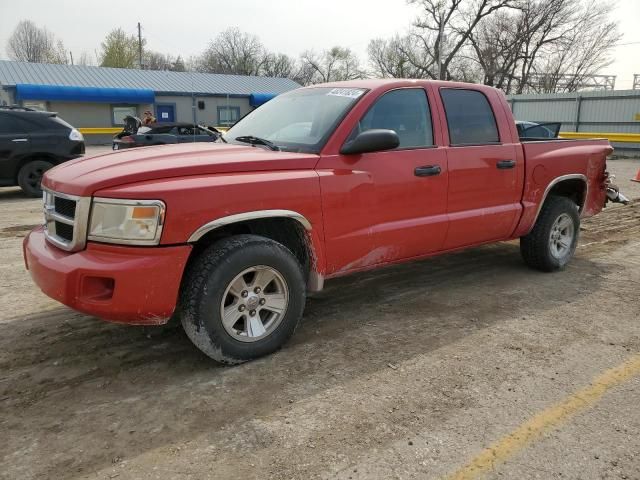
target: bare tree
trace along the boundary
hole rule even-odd
[[[56,40],[53,34],[44,27],[40,28],[33,22],[29,20],[23,20],[18,23],[7,43],[7,53],[12,60],[36,63],[56,63],[63,64],[68,63],[66,51],[61,40]]]
[[[608,20],[610,5],[600,0],[520,0],[515,9],[503,11],[484,20],[469,37],[477,62],[482,69],[484,83],[501,88],[508,93],[522,93],[526,91],[548,92],[574,90],[584,83],[586,78],[597,73],[609,64],[610,52],[619,37],[616,25]]]
[[[578,89],[609,64],[612,48],[620,37],[615,23],[609,20],[610,4],[605,0],[406,0],[420,7],[421,13],[410,32],[403,36],[397,35],[387,40],[375,39],[370,42],[368,50],[370,62],[376,75],[386,77],[439,78],[485,83],[502,89],[507,93],[566,91]]]
[[[480,22],[494,13],[505,8],[513,7],[518,0],[408,0],[408,4],[414,4],[420,7],[421,13],[414,23],[414,30],[412,34],[420,43],[424,53],[422,57],[424,63],[416,66],[430,72],[436,71],[436,78],[447,79],[452,77],[450,71],[462,50],[468,43],[469,38]]]
[[[157,52],[146,50],[143,55],[144,57],[144,68],[147,70],[155,70],[178,71],[182,72],[186,70],[184,62],[181,56],[175,57],[168,54],[164,54]]]
[[[380,76],[443,79],[478,80],[478,76],[482,77],[476,64],[473,60],[473,51],[469,47],[473,35],[484,20],[503,10],[513,8],[519,0],[407,0],[407,3],[418,6],[421,12],[407,35],[397,35],[388,40],[376,39],[371,41],[368,48],[369,58],[375,73]]]
[[[172,67],[172,71],[180,72],[184,72],[187,71],[187,68],[182,56],[178,55],[178,56],[173,62]]]
[[[87,52],[83,51],[80,55],[76,62],[77,65],[86,66],[93,66],[95,65],[95,61],[93,57]]]
[[[265,50],[258,37],[241,31],[237,28],[229,28],[218,35],[209,45],[198,61],[197,69],[204,72],[243,75],[259,75],[265,55]]]
[[[368,46],[368,53],[370,62],[372,66],[374,75],[379,77],[404,78],[433,78],[433,75],[427,66],[430,65],[429,57],[429,53],[420,47],[415,37],[410,35],[404,36],[397,35],[388,40],[378,38],[371,40]]]
[[[296,76],[297,71],[299,68],[296,64],[295,60],[287,55],[281,53],[277,54],[273,53],[267,53],[263,59],[260,73],[265,76],[284,78],[292,78]]]
[[[302,69],[305,84],[319,83],[349,80],[363,78],[366,74],[361,67],[360,62],[356,54],[347,48],[336,46],[319,54],[313,51],[306,51],[301,55]]]
[[[610,4],[591,0],[572,7],[566,26],[557,37],[556,41],[547,45],[539,59],[532,69],[542,81],[534,84],[529,77],[522,80],[523,89],[545,92],[576,91],[590,79],[612,63],[611,54],[614,47],[621,37],[616,23],[609,20]]]
[[[129,35],[122,28],[117,28],[108,33],[101,45],[101,51],[99,54],[100,63],[102,67],[125,68],[131,69],[137,67],[139,58],[138,39],[135,35]],[[143,41],[143,47],[145,42]]]
[[[474,59],[481,70],[480,79],[484,84],[500,88],[509,94],[512,86],[516,84],[516,69],[521,59],[521,54],[523,43],[523,37],[520,32],[518,22],[514,22],[513,16],[505,12],[497,12],[495,15],[481,23],[476,30],[470,33],[469,41],[475,55]]]

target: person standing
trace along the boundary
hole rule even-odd
[[[156,119],[153,115],[153,113],[149,110],[148,110],[144,112],[144,117],[142,123],[145,126],[149,126],[156,123]]]

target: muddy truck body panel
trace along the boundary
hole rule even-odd
[[[518,238],[531,230],[543,201],[553,184],[575,178],[590,187],[582,189],[588,196],[582,215],[594,215],[604,206],[604,180],[605,162],[612,149],[606,140],[564,140],[520,142],[513,117],[503,94],[492,88],[475,85],[472,91],[481,93],[488,101],[495,117],[497,137],[493,144],[456,144],[450,136],[441,90],[468,90],[470,86],[443,82],[426,82],[424,90],[432,118],[433,144],[426,148],[395,149],[357,156],[340,154],[340,149],[359,121],[383,95],[400,90],[415,89],[417,84],[399,81],[387,84],[355,106],[324,150],[317,167],[322,191],[327,268],[326,277],[330,278],[387,264],[421,258],[474,245]],[[438,166],[438,175],[416,176],[416,168]]]

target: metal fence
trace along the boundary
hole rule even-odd
[[[624,155],[631,154],[636,155],[640,153],[640,123],[640,90],[620,90],[616,91],[597,91],[572,93],[511,95],[507,97],[516,120],[526,120],[536,122],[562,122],[561,131],[566,133],[568,137],[580,137],[589,136],[610,138],[617,154]]]

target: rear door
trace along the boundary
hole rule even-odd
[[[16,176],[20,158],[26,155],[31,151],[29,129],[29,124],[10,112],[4,112],[0,111],[0,181],[13,183]]]
[[[511,235],[520,216],[524,173],[524,160],[519,145],[514,143],[507,122],[511,121],[500,107],[498,93],[489,90],[485,93],[479,90],[441,87],[438,92],[444,114],[442,118],[444,132],[448,139],[447,153],[449,173],[448,204],[449,228],[443,248],[449,249],[506,238]]]

